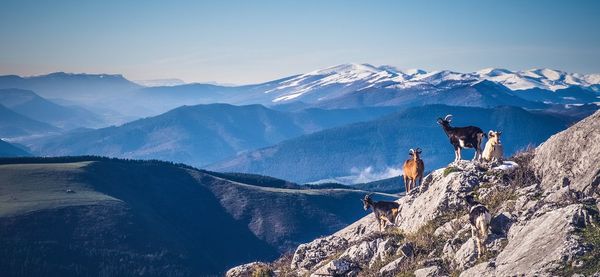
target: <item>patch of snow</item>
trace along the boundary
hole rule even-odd
[[[503,161],[503,164],[495,167],[492,169],[503,170],[511,170],[516,168],[519,166],[516,162],[512,161]]]

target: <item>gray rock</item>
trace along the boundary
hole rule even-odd
[[[597,143],[600,141],[600,111],[597,112],[574,125],[564,131],[554,135],[535,150],[535,156],[532,163],[535,167],[536,174],[541,177],[541,185],[546,189],[556,190],[566,186],[573,190],[589,196],[598,196],[598,187],[600,184],[600,148]]]
[[[571,205],[566,207],[550,211],[536,218],[523,222],[517,223],[511,228],[508,235],[508,244],[497,257],[493,268],[486,265],[478,265],[463,272],[460,276],[504,276],[523,275],[527,276],[540,275],[547,275],[561,264],[564,257],[576,256],[581,249],[571,235],[575,230],[575,226],[581,213],[582,205]]]
[[[435,277],[442,276],[442,271],[440,267],[438,266],[429,266],[431,267],[422,268],[415,271],[414,272],[415,277]]]
[[[311,277],[324,276],[357,276],[358,272],[360,268],[356,263],[349,261],[345,259],[334,259],[317,270],[310,275]]]
[[[510,227],[514,221],[513,217],[510,213],[506,212],[503,212],[493,217],[490,223],[490,226],[491,232],[499,235],[506,236],[507,233]]]
[[[237,266],[228,270],[225,275],[227,277],[251,277],[254,272],[255,272],[257,268],[266,268],[270,267],[266,264],[261,262],[254,262],[252,263],[245,264],[238,266]]]
[[[393,273],[397,272],[399,268],[407,259],[407,258],[403,256],[396,259],[384,266],[379,270],[379,274],[382,276],[393,276]]]
[[[456,252],[454,256],[454,261],[453,265],[459,270],[463,270],[470,267],[474,265],[477,260],[477,249],[475,241],[473,238],[469,238]]]
[[[377,244],[383,241],[381,238],[371,241],[364,241],[361,243],[350,247],[342,253],[340,257],[354,262],[359,263],[365,262],[371,260],[374,254],[377,249]]]
[[[313,241],[309,243],[302,244],[296,249],[291,262],[290,268],[297,270],[302,273],[308,272],[310,270],[316,265],[326,259],[330,256],[347,247],[348,243],[346,239],[336,236],[328,236]]]
[[[390,239],[380,239],[376,246],[376,249],[369,263],[369,267],[370,267],[374,264],[379,261],[384,261],[390,257],[394,255],[398,248],[398,246],[394,240]]]

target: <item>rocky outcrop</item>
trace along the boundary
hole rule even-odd
[[[600,110],[594,114],[584,119],[566,130],[555,135],[550,138],[535,150],[535,156],[533,163],[537,173],[541,178],[541,185],[547,189],[557,190],[563,187],[568,187],[574,191],[583,193],[588,196],[593,196],[598,197],[600,181],[600,149],[599,145],[600,139]]]
[[[585,250],[578,241],[574,232],[577,228],[584,227],[587,219],[583,217],[583,206],[579,204],[574,204],[569,206],[550,211],[532,219],[517,223],[510,229],[507,245],[494,261],[482,263],[464,272],[460,276],[533,276],[550,275],[565,263],[572,263],[574,258],[583,254]]]
[[[284,266],[288,275],[307,276],[395,276],[399,274],[411,274],[418,276],[540,276],[583,274],[589,276],[600,270],[600,224],[598,214],[598,174],[600,170],[600,146],[593,145],[600,137],[600,111],[589,118],[558,134],[533,151],[517,155],[513,161],[500,165],[462,161],[434,171],[425,178],[422,186],[397,201],[400,206],[397,224],[380,233],[375,220],[370,214],[330,236],[321,238],[298,247],[291,261]],[[488,252],[478,254],[468,221],[468,206],[463,197],[472,191],[489,210],[492,216],[489,235],[485,243]]]
[[[260,262],[254,262],[242,265],[229,269],[224,276],[229,277],[243,277],[264,276],[262,277],[272,276],[273,274],[268,264]]]

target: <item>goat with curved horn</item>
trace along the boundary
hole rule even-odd
[[[476,151],[475,156],[473,159],[475,162],[481,160],[482,154],[482,150],[481,146],[483,138],[487,136],[479,127],[472,126],[462,127],[455,127],[449,126],[453,115],[448,114],[444,119],[438,118],[437,122],[441,125],[444,131],[448,137],[455,150],[455,162],[461,160],[461,149],[468,148],[474,148]]]

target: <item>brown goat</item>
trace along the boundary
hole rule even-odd
[[[410,149],[409,154],[412,158],[405,161],[403,168],[403,172],[404,176],[403,177],[407,195],[416,185],[421,185],[423,177],[424,171],[424,165],[423,160],[420,159],[421,149],[417,148],[416,150]]]

